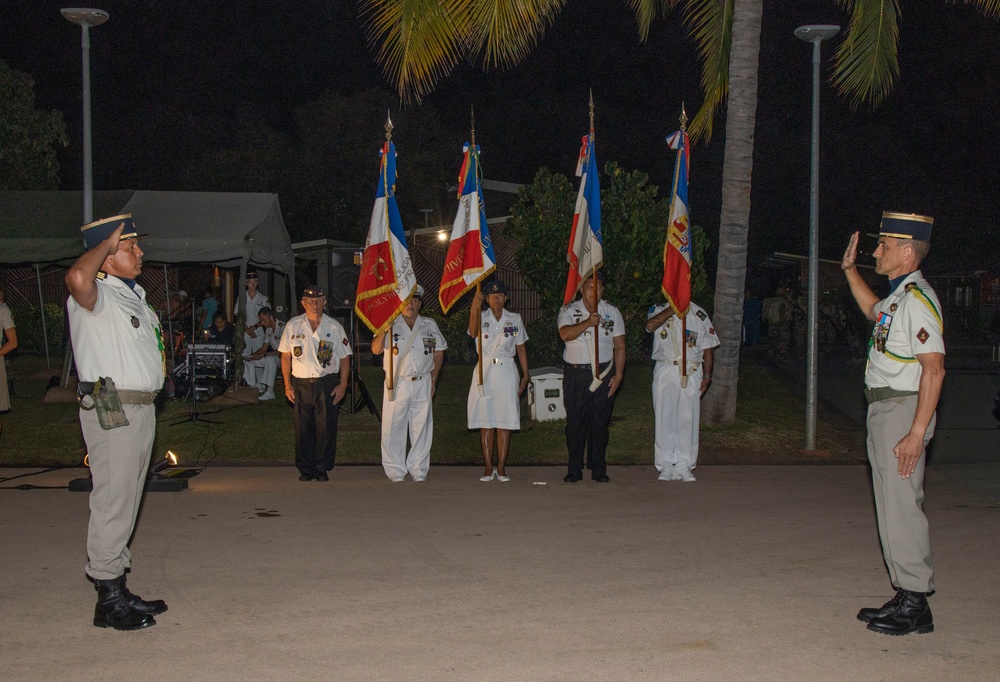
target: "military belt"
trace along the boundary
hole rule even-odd
[[[866,388],[864,392],[867,403],[869,404],[892,398],[909,396],[918,394],[918,391],[905,391],[892,389],[891,387],[877,387],[873,388]]]
[[[149,405],[153,403],[158,394],[158,391],[147,391],[125,390],[119,389],[117,393],[122,404]]]

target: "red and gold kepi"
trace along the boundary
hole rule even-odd
[[[119,226],[124,225],[119,239],[140,238],[148,235],[138,234],[131,214],[122,214],[89,223],[80,228],[84,239],[84,245],[87,250],[92,249],[110,236]]]
[[[868,235],[872,237],[890,237],[900,239],[911,239],[925,241],[930,241],[934,218],[922,215],[885,211],[882,216],[879,233]]]

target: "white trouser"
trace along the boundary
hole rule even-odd
[[[656,362],[652,387],[655,424],[654,463],[658,472],[671,467],[692,470],[696,467],[699,446],[700,390],[703,374],[701,366],[689,374],[687,388],[681,389],[680,372],[678,366],[672,363]]]
[[[407,472],[414,478],[425,478],[429,469],[429,456],[433,435],[433,422],[431,392],[431,378],[429,373],[414,381],[409,377],[396,377],[395,400],[389,401],[387,391],[383,395],[381,434],[382,465],[389,479],[405,477]],[[408,434],[411,446],[408,455],[405,448]]]
[[[258,360],[244,360],[244,378],[249,386],[257,386],[262,384],[273,390],[278,366],[280,361],[280,355],[276,354],[269,354]]]

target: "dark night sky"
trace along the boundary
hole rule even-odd
[[[226,116],[245,102],[279,130],[290,125],[293,108],[316,99],[325,90],[346,94],[382,83],[354,2],[273,2],[113,0],[99,3],[112,19],[91,31],[95,188],[176,189],[173,170],[192,159],[162,153],[179,130],[196,120],[224,136]],[[905,3],[900,42],[901,79],[880,109],[853,111],[825,82],[822,90],[821,257],[838,259],[849,231],[874,228],[883,209],[928,213],[937,219],[934,246],[927,270],[997,269],[998,231],[996,148],[1000,133],[1000,27],[969,9],[934,0]],[[647,43],[640,46],[632,17],[621,0],[571,0],[534,54],[512,72],[483,71],[464,64],[427,99],[456,132],[467,129],[469,103],[476,106],[476,126],[487,178],[529,183],[539,165],[570,175],[587,121],[587,89],[593,87],[597,109],[598,159],[645,171],[662,189],[669,185],[673,162],[662,138],[675,129],[682,99],[692,116],[700,102],[697,63],[677,16],[656,23]],[[833,0],[764,0],[750,240],[751,264],[770,251],[806,253],[808,236],[811,79],[811,46],[792,36],[798,24],[846,22]],[[34,76],[38,107],[63,111],[71,144],[60,156],[63,189],[80,189],[80,29],[61,18],[58,4],[35,0],[7,0],[0,32],[0,59]],[[725,115],[718,115],[713,140],[693,149],[691,199],[694,221],[717,235],[725,130]],[[176,155],[190,147],[177,140]],[[831,57],[836,38],[823,51]],[[380,123],[386,112],[371,112]]]

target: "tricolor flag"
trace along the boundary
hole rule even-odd
[[[415,288],[416,280],[395,196],[396,164],[395,145],[387,140],[380,153],[380,176],[365,249],[363,255],[357,290],[355,310],[358,316],[376,335],[387,330],[393,320],[402,310]]]
[[[594,271],[601,268],[603,259],[599,178],[593,132],[583,137],[576,173],[582,177],[573,219],[571,235],[568,247],[567,258],[570,265],[564,297],[564,305],[572,302],[583,281]]]
[[[678,151],[676,162],[667,233],[664,249],[664,271],[662,285],[662,292],[677,315],[681,317],[686,316],[689,309],[691,297],[691,277],[692,247],[691,232],[689,223],[688,180],[690,157],[690,146],[687,131],[681,130],[669,136],[667,140],[671,148]]]
[[[459,205],[452,231],[439,290],[439,296],[442,312],[446,313],[462,295],[495,269],[495,256],[487,224],[481,186],[478,145],[474,149],[467,143],[463,146],[464,158],[458,179]]]

